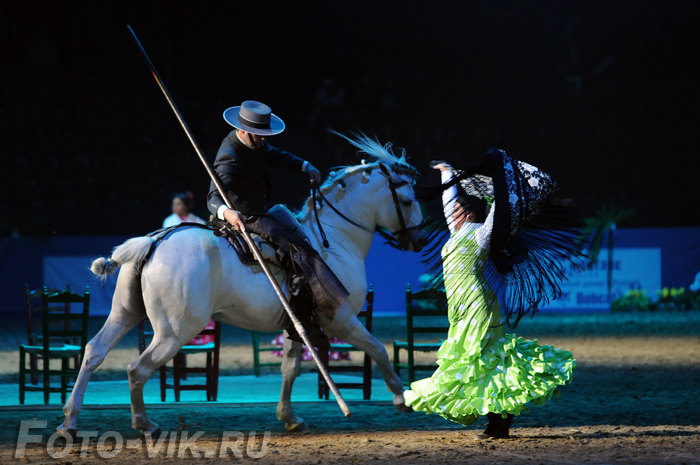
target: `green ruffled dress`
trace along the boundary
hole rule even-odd
[[[475,237],[476,224],[465,224],[461,230],[456,231],[442,249],[445,286],[447,294],[450,327],[446,339],[437,353],[438,367],[431,377],[414,382],[404,394],[406,404],[418,411],[434,413],[464,425],[471,424],[480,416],[490,412],[518,415],[529,405],[542,405],[555,393],[558,387],[571,381],[575,362],[571,353],[506,333],[501,323],[500,310],[496,294],[484,277],[489,250],[479,246]]]

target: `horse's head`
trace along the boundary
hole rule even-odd
[[[380,161],[378,165],[377,174],[385,178],[385,185],[380,190],[380,198],[375,198],[378,206],[376,217],[377,230],[387,241],[391,245],[402,250],[419,251],[426,245],[427,235],[424,229],[423,218],[419,203],[416,199],[413,187],[417,172],[411,165],[396,163],[388,167]]]
[[[362,181],[358,184],[367,186],[362,190],[362,195],[354,198],[355,205],[349,206],[353,211],[353,215],[356,219],[360,213],[365,212],[364,222],[373,221],[373,224],[357,225],[365,229],[374,228],[393,246],[402,250],[420,251],[426,244],[427,235],[424,229],[423,219],[420,207],[415,197],[413,186],[418,173],[416,169],[406,162],[404,154],[400,157],[395,156],[389,143],[383,146],[376,141],[362,134],[356,134],[352,139],[337,133],[376,161],[344,170],[348,183],[355,173],[362,173]],[[344,215],[349,222],[357,223]]]

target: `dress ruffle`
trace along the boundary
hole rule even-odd
[[[450,329],[450,334],[438,352],[438,368],[432,376],[412,383],[411,389],[404,392],[405,403],[417,411],[434,413],[464,425],[471,424],[480,416],[490,412],[518,415],[530,404],[537,406],[542,405],[556,393],[558,387],[571,381],[575,362],[570,352],[544,345],[540,346],[536,341],[526,340],[513,334],[507,334],[491,343],[486,349],[481,350],[482,341],[470,336],[466,322],[462,321]]]

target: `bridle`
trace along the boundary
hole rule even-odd
[[[424,227],[424,221],[415,226],[407,226],[403,214],[397,192],[398,189],[410,183],[406,180],[402,180],[398,182],[394,182],[389,170],[384,164],[380,163],[378,165],[383,174],[387,179],[394,203],[399,221],[400,229],[393,233],[378,225],[373,229],[367,227],[360,224],[348,217],[337,209],[324,195],[318,187],[314,185],[312,189],[312,198],[313,206],[317,227],[321,236],[324,248],[329,248],[329,243],[320,221],[317,209],[317,196],[321,198],[332,210],[347,222],[365,231],[373,233],[377,232],[385,239],[387,244],[400,250],[408,250],[410,246],[410,231]]]

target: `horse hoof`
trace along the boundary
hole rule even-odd
[[[148,434],[150,434],[150,439],[153,441],[157,441],[160,437],[162,434],[162,429],[158,428]],[[141,437],[144,441],[148,439],[147,433],[143,433]]]
[[[56,429],[56,431],[60,433],[66,437],[70,437],[74,443],[77,439],[77,430],[73,428],[65,428],[64,424],[60,424]]]
[[[290,433],[302,433],[308,431],[308,428],[304,421],[299,423],[285,426],[287,432]]]
[[[77,440],[77,430],[75,429],[65,429],[61,432],[67,437],[70,437],[73,443],[74,441],[74,444]]]
[[[406,413],[410,413],[414,411],[413,410],[409,405],[408,407],[405,403],[402,403],[400,404],[395,405],[395,406],[398,411]]]

